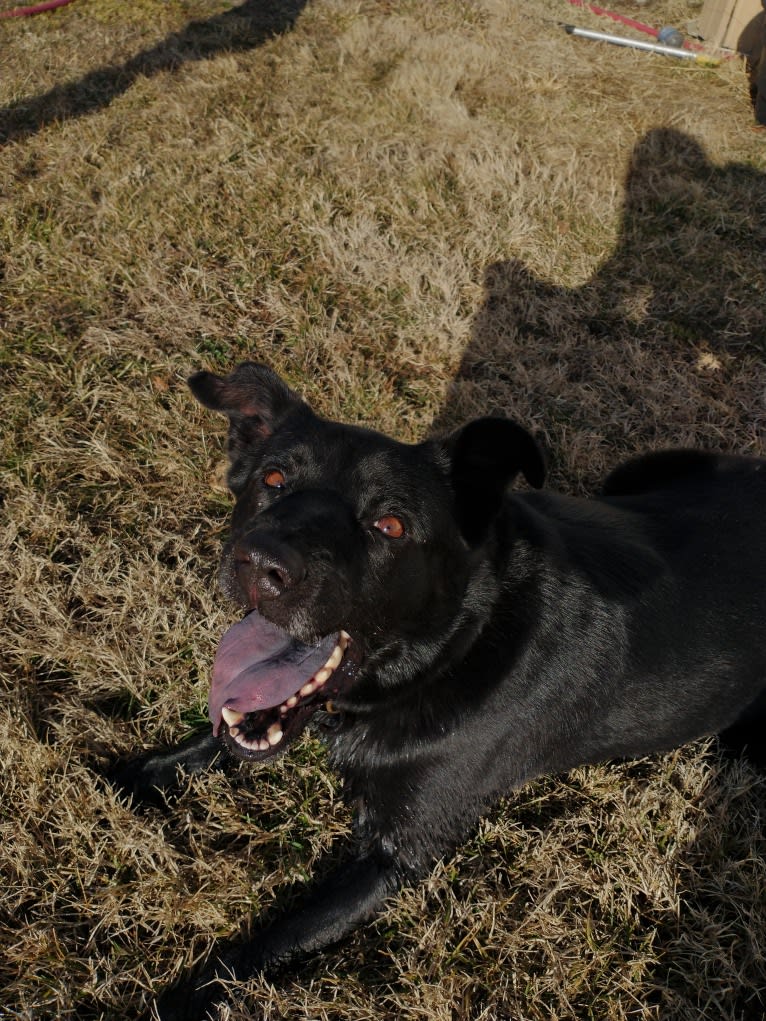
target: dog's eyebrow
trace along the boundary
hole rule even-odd
[[[417,485],[423,474],[422,467],[409,463],[395,451],[382,450],[366,453],[355,462],[353,468],[353,483],[359,486],[360,490],[368,494],[379,491],[384,499],[389,499],[397,490],[410,501]]]

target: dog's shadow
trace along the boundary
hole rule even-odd
[[[138,78],[174,70],[186,63],[209,59],[222,52],[239,52],[253,49],[292,26],[308,0],[246,0],[231,9],[205,20],[193,21],[180,31],[172,33],[155,45],[138,53],[121,64],[96,68],[77,80],[55,86],[45,93],[20,99],[0,110],[0,144],[34,135],[48,124],[82,117],[108,107],[114,99],[126,92]]]
[[[476,415],[498,410],[532,426],[553,453],[550,481],[573,490],[588,490],[619,458],[662,445],[695,445],[762,454],[766,431],[766,301],[766,176],[745,164],[714,165],[694,139],[674,129],[655,129],[637,143],[628,169],[619,237],[613,252],[586,284],[571,289],[540,280],[516,259],[494,263],[484,271],[485,298],[474,318],[471,340],[430,431],[438,434]]]

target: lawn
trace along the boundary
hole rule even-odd
[[[617,461],[643,449],[685,445],[766,454],[766,136],[754,133],[745,69],[737,58],[713,68],[570,37],[559,22],[640,36],[563,0],[251,0],[236,7],[218,0],[79,0],[49,15],[0,21],[0,498],[0,686],[0,1018],[30,1021],[121,1021],[139,1016],[155,992],[256,915],[299,893],[332,843],[341,847],[351,820],[317,740],[309,735],[272,766],[195,778],[167,810],[132,811],[99,776],[111,759],[181,737],[203,722],[215,643],[235,614],[216,590],[217,558],[230,504],[223,482],[224,424],[192,401],[184,377],[202,367],[223,371],[247,356],[270,362],[321,412],[416,440],[490,410],[509,414],[536,432],[549,454],[551,486],[587,494]],[[354,1021],[763,1021],[766,997],[766,779],[743,761],[726,761],[712,739],[659,758],[580,769],[510,793],[469,842],[419,888],[404,891],[377,922],[274,984],[254,979],[229,1018]],[[702,8],[689,0],[625,1],[620,10],[654,25],[686,25]]]

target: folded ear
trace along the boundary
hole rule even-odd
[[[221,377],[205,371],[194,374],[187,381],[193,394],[204,406],[227,415],[230,423],[229,438],[229,454],[234,461],[243,448],[253,443],[267,439],[273,432],[278,423],[292,410],[305,404],[272,369],[264,365],[248,362],[240,364],[229,376]]]
[[[451,461],[450,477],[454,492],[459,523],[465,537],[471,545],[479,544],[485,536],[492,521],[499,513],[506,488],[520,471],[532,487],[541,488],[545,477],[545,464],[541,450],[529,432],[511,420],[497,417],[487,417],[472,421],[444,441]]]

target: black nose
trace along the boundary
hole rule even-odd
[[[302,555],[293,547],[272,536],[255,533],[251,533],[235,544],[234,554],[237,578],[242,589],[252,606],[256,606],[261,599],[276,599],[303,580],[306,574],[306,567]]]

